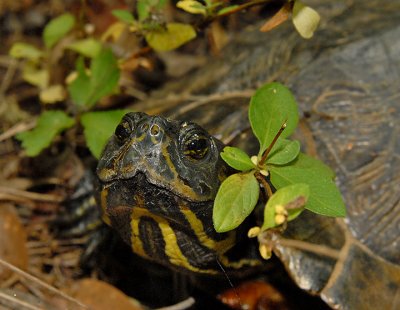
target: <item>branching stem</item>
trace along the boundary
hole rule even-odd
[[[287,120],[285,120],[278,132],[275,136],[273,140],[266,150],[263,154],[261,159],[258,165],[260,166],[264,165],[265,162],[269,154],[279,137],[282,133],[285,128],[286,128],[286,124]]]

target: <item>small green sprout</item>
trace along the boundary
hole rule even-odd
[[[20,133],[15,137],[21,141],[27,156],[36,156],[48,147],[57,135],[77,124],[77,120],[81,120],[87,143],[94,156],[98,157],[106,141],[122,117],[126,110],[117,110],[102,112],[88,112],[100,99],[117,91],[120,72],[117,59],[110,49],[104,48],[100,41],[90,37],[71,41],[65,48],[77,53],[76,70],[66,78],[65,84],[50,84],[51,78],[51,52],[67,35],[73,38],[74,36],[72,31],[76,23],[74,15],[66,13],[51,20],[44,29],[42,37],[45,48],[41,49],[27,43],[17,42],[11,48],[9,53],[11,57],[21,60],[23,76],[25,81],[39,88],[41,102],[46,105],[67,100],[67,95],[75,106],[73,110],[78,115],[69,115],[66,111],[56,110],[49,110],[42,113],[38,118],[36,127],[29,131]],[[86,69],[84,57],[90,62],[90,66]]]
[[[143,35],[150,47],[159,52],[173,50],[188,42],[196,37],[196,31],[192,25],[188,24],[174,22],[166,23],[158,18],[151,18],[156,12],[161,13],[167,4],[167,0],[138,0],[136,8],[137,18],[130,12],[126,10],[113,10],[112,13],[119,21],[128,25],[131,32],[137,33]]]
[[[344,203],[340,193],[334,181],[334,174],[331,169],[320,161],[300,152],[300,142],[287,139],[294,131],[298,122],[298,110],[296,101],[290,91],[280,83],[270,83],[258,89],[251,99],[249,110],[249,118],[252,129],[259,142],[260,148],[258,154],[251,157],[242,150],[234,147],[225,147],[221,156],[229,165],[240,172],[230,176],[222,183],[215,199],[213,213],[214,228],[219,232],[224,232],[237,228],[253,210],[260,199],[260,186],[268,197],[264,211],[264,224],[260,227],[255,227],[249,231],[249,237],[254,237],[270,230],[285,227],[286,223],[294,219],[305,209],[321,215],[336,217],[344,217],[346,213]],[[260,253],[267,259],[270,255],[270,248],[264,244],[260,244]]]

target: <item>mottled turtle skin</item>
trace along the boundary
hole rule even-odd
[[[250,96],[258,86],[270,81],[281,81],[292,89],[299,103],[303,118],[294,137],[303,141],[304,151],[323,160],[335,170],[338,184],[347,205],[347,218],[333,219],[305,213],[292,222],[282,238],[276,241],[274,252],[282,261],[290,275],[300,287],[312,293],[317,294],[332,307],[343,309],[400,309],[400,193],[398,184],[400,176],[400,45],[400,1],[324,1],[322,5],[314,4],[322,16],[322,25],[311,41],[302,41],[288,24],[264,35],[251,29],[241,35],[229,46],[221,52],[221,56],[182,81],[170,84],[143,104],[134,108],[152,115],[161,115],[180,120],[196,122],[224,143],[245,147],[250,154],[254,154],[256,145],[249,137],[249,125],[247,121],[247,108]]]

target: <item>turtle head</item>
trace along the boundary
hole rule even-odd
[[[208,201],[214,199],[220,183],[225,177],[226,167],[219,155],[223,145],[220,141],[211,136],[201,127],[193,123],[175,121],[156,116],[151,116],[140,112],[126,114],[116,129],[114,134],[109,141],[100,159],[97,170],[98,178],[105,183],[135,178],[138,174],[143,174],[149,183],[172,192],[176,195],[191,201]]]
[[[234,243],[233,234],[219,234],[215,232],[212,222],[212,211],[213,201],[221,183],[229,171],[219,154],[223,146],[221,142],[210,135],[201,127],[193,123],[176,121],[157,116],[152,116],[142,113],[128,113],[123,118],[110,139],[100,159],[97,169],[99,188],[97,197],[102,209],[104,221],[118,231],[125,241],[129,243],[137,254],[167,264],[180,266],[197,271],[205,270],[211,261],[215,263],[215,256],[229,249]]]

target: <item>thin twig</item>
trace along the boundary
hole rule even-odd
[[[195,303],[195,301],[193,297],[190,297],[185,300],[174,305],[169,306],[160,308],[155,309],[157,310],[181,310],[188,309],[194,305]]]
[[[0,87],[0,98],[4,97],[4,94],[11,84],[13,78],[17,68],[18,63],[15,59],[11,58],[8,61],[8,67],[1,84]]]
[[[34,286],[34,283],[33,283],[26,279],[22,278],[20,278],[20,283],[24,285],[31,293],[39,299],[42,300],[44,300],[44,296],[43,292],[40,291],[40,288]]]
[[[28,309],[37,310],[42,310],[42,308],[37,307],[26,302],[21,300],[20,298],[17,298],[9,295],[2,292],[0,292],[0,299],[6,300],[12,303]]]
[[[0,289],[4,288],[8,288],[12,286],[14,284],[20,280],[20,277],[16,274],[12,274],[9,278],[1,283],[0,284]]]
[[[10,128],[2,134],[0,136],[0,142],[12,137],[18,133],[32,129],[36,124],[36,120],[31,120],[33,121],[19,123],[14,126]]]
[[[14,196],[19,199],[23,198],[33,200],[39,201],[52,202],[57,203],[63,201],[63,198],[59,196],[55,195],[47,194],[43,194],[32,192],[21,190],[14,188],[2,186],[0,186],[0,195],[3,194],[7,194],[11,196],[11,197]]]
[[[54,287],[39,279],[20,269],[0,258],[0,265],[2,265],[10,269],[16,273],[29,280],[56,294],[68,300],[69,301],[74,303],[86,309],[88,308],[88,307],[80,302]]]
[[[275,242],[281,246],[293,248],[305,251],[323,256],[328,257],[335,259],[339,259],[340,251],[335,249],[333,249],[323,245],[315,244],[299,240],[291,239],[280,238]]]

